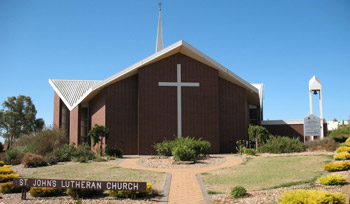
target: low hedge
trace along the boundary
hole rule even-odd
[[[350,153],[348,152],[342,152],[338,153],[333,156],[335,160],[345,160],[350,159]]]
[[[127,191],[123,190],[122,191],[114,190],[109,190],[108,192],[111,197],[123,198],[127,198],[131,197],[131,191]],[[147,184],[146,191],[136,192],[136,197],[141,198],[148,196],[146,195],[151,195],[153,193],[152,184],[148,183]]]
[[[286,153],[301,152],[306,150],[306,145],[301,142],[298,138],[292,138],[284,136],[283,137],[279,136],[275,136],[277,137],[270,137],[265,144],[261,145],[258,149],[259,152],[264,153],[275,153],[277,154],[282,153]]]
[[[0,169],[0,174],[10,174],[14,173],[13,169],[8,165],[3,165],[5,166],[1,166]]]
[[[345,180],[344,176],[340,175],[329,175],[327,176],[321,176],[318,180],[320,184],[325,185],[344,185],[346,182],[346,178]]]
[[[76,199],[75,195],[76,196],[79,198],[86,198],[91,197],[98,196],[102,195],[104,191],[103,190],[87,189],[75,189],[69,188],[66,190],[66,194],[71,196],[72,198]]]
[[[340,148],[339,146],[336,150],[337,153],[344,152],[350,152],[350,147],[342,146]]]
[[[11,173],[13,174],[0,174],[0,183],[10,181],[14,178],[18,178],[20,176],[17,174]]]
[[[346,195],[343,193],[333,193],[321,191],[314,190],[310,190],[298,189],[300,190],[296,190],[285,192],[279,199],[279,204],[314,204],[312,203],[319,204],[345,204],[346,202]]]
[[[0,193],[6,194],[13,193],[17,193],[21,192],[21,187],[15,186],[14,186],[12,181],[6,183],[4,183],[0,185]]]
[[[63,194],[64,190],[62,189],[47,187],[31,187],[29,191],[30,195],[34,197],[50,197],[61,196]]]
[[[336,162],[325,164],[324,163],[323,168],[327,171],[331,172],[338,171],[342,171],[349,170],[350,168],[350,162],[346,161],[342,161],[344,162]]]
[[[43,156],[35,154],[30,153],[26,153],[23,157],[21,161],[21,163],[25,166],[23,167],[29,168],[33,168],[42,166],[46,166],[48,165]]]

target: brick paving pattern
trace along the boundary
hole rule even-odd
[[[205,202],[201,191],[200,186],[197,180],[196,175],[200,173],[216,170],[218,169],[232,166],[237,165],[243,162],[243,159],[239,157],[231,155],[219,155],[225,158],[225,162],[216,166],[205,167],[201,168],[172,169],[160,168],[148,168],[137,165],[137,163],[140,158],[139,156],[129,156],[125,159],[118,165],[124,168],[128,168],[144,170],[149,170],[159,172],[164,172],[172,174],[169,196],[168,201],[169,204],[204,204]]]

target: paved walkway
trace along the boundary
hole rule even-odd
[[[127,168],[156,171],[159,172],[166,172],[172,174],[168,203],[171,204],[204,204],[205,202],[201,190],[200,186],[197,180],[196,175],[200,173],[216,170],[218,169],[232,166],[237,165],[243,162],[243,159],[239,157],[231,155],[219,155],[226,159],[226,161],[220,165],[201,168],[172,169],[162,168],[148,168],[137,165],[137,163],[140,158],[139,156],[133,156],[129,157],[120,163],[119,166]]]

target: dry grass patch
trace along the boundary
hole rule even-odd
[[[120,168],[116,166],[115,161],[110,161],[108,162],[99,162],[77,163],[72,162],[60,163],[56,165],[36,168],[34,171],[19,175],[22,177],[37,178],[67,179],[88,180],[115,181],[142,181],[147,182],[152,184],[152,188],[162,191],[166,178],[166,173],[148,171],[140,170],[128,169]]]
[[[315,181],[323,172],[322,163],[332,161],[330,156],[319,155],[317,156],[292,156],[278,157],[254,158],[250,159],[245,163],[238,166],[218,170],[208,173],[203,173],[201,176],[203,181],[207,187],[207,190],[217,191],[224,193],[229,193],[231,188],[238,185],[243,186],[249,190],[259,190],[293,185]]]

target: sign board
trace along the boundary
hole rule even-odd
[[[321,135],[321,131],[320,118],[312,114],[311,114],[304,118],[304,136],[319,136]]]
[[[25,187],[44,187],[63,188],[84,189],[107,190],[115,190],[138,191],[146,191],[147,186],[146,182],[135,182],[113,181],[100,181],[78,180],[69,180],[47,179],[43,179],[23,178],[14,178],[13,181],[14,186]]]

